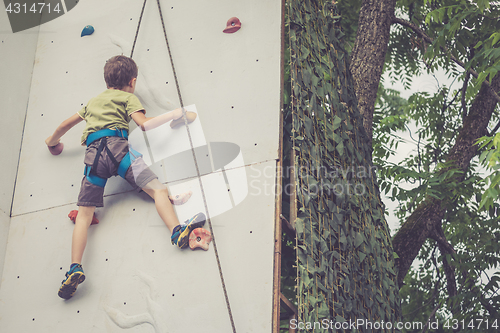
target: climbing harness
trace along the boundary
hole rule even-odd
[[[117,167],[117,171],[118,175],[125,179],[126,172],[131,165],[133,161],[142,155],[136,151],[129,147],[129,150],[120,162],[116,160],[107,145],[107,137],[121,137],[126,139],[128,138],[128,134],[126,130],[121,130],[103,129],[88,135],[86,142],[87,147],[94,142],[98,140],[101,140],[92,165],[93,166],[85,165],[84,170],[84,174],[89,182],[97,186],[104,188],[108,179],[100,177],[96,174],[98,164],[102,151],[105,149],[108,156]]]
[[[166,31],[160,3],[159,0],[157,0],[157,4],[163,30],[174,78],[176,85],[179,100],[182,110],[184,123],[186,128],[195,165],[203,200],[206,213],[206,220],[208,223],[212,237],[213,246],[219,271],[223,291],[230,321],[233,333],[236,333],[236,330],[231,309],[231,307],[225,283],[220,260],[218,253],[215,236],[212,225],[202,181],[192,139],[188,125],[188,120],[186,114],[178,80]],[[131,53],[131,59],[133,54],[138,35],[138,34],[147,0],[144,0],[143,6],[141,12]]]

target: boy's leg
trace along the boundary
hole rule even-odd
[[[68,299],[72,297],[75,292],[78,285],[84,281],[85,277],[81,263],[84,250],[86,246],[88,228],[91,224],[95,209],[95,206],[79,206],[79,211],[75,223],[72,241],[72,251],[71,255],[72,263],[69,270],[66,274],[66,278],[59,289],[58,295],[64,299]]]
[[[147,193],[150,197],[154,199],[156,208],[159,215],[172,234],[174,228],[179,225],[179,221],[172,205],[170,201],[167,187],[163,184],[157,179],[155,179],[146,184],[147,185],[141,189]]]
[[[196,228],[202,227],[205,222],[205,216],[203,213],[199,213],[192,217],[191,219],[187,220],[183,226],[181,226],[169,198],[167,187],[161,183],[157,178],[148,183],[145,187],[142,188],[146,193],[154,199],[156,208],[160,216],[172,234],[171,240],[173,245],[174,244],[181,248],[187,247],[188,243],[189,233]]]
[[[72,239],[72,250],[71,257],[72,263],[81,264],[84,251],[86,246],[88,229],[92,221],[92,220],[96,206],[79,206],[79,211],[75,223]]]

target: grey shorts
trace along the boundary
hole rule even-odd
[[[139,192],[143,188],[151,181],[158,178],[147,166],[141,156],[133,161],[126,173],[125,179],[133,188]],[[90,206],[103,207],[103,200],[104,188],[90,183],[84,175],[82,180],[77,206]],[[99,177],[107,179],[113,176],[117,176],[117,166],[109,156],[107,150],[103,148],[98,163],[96,173]],[[118,137],[107,137],[107,146],[116,161],[119,163],[129,150],[128,140]],[[84,164],[92,166],[94,162],[98,147],[102,139],[92,143],[86,150]]]

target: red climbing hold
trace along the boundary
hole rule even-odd
[[[233,33],[237,31],[241,28],[241,24],[240,20],[236,17],[232,17],[227,21],[227,25],[225,29],[222,31],[225,33]]]
[[[78,210],[72,210],[68,215],[68,216],[73,223],[75,223],[77,215],[78,215]],[[94,215],[91,224],[91,225],[98,224],[99,222],[94,213]]]
[[[209,243],[211,242],[212,238],[211,234],[208,230],[201,228],[197,228],[191,231],[189,238],[189,245],[192,250],[196,249],[197,248],[201,248],[206,251],[207,251],[209,247]]]
[[[56,145],[51,147],[48,147],[49,150],[52,155],[59,155],[63,150],[64,146],[62,142],[60,142]]]

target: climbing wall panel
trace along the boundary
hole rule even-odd
[[[205,15],[209,8],[196,15],[176,2],[163,1],[164,18],[169,36],[174,63],[185,105],[195,105],[199,114],[206,142],[229,142],[237,144],[241,148],[246,164],[277,159],[279,114],[268,110],[279,110],[279,15],[280,6],[279,1],[252,3],[229,1],[221,1],[213,15]],[[130,6],[116,6],[113,1],[86,1],[77,6],[67,14],[41,26],[26,126],[25,147],[22,154],[13,213],[18,214],[41,209],[47,206],[56,206],[73,202],[78,193],[82,171],[83,149],[79,144],[83,123],[64,136],[65,153],[56,157],[49,155],[40,145],[59,122],[77,112],[91,98],[106,89],[102,76],[103,63],[112,56],[123,53],[129,56],[143,2],[132,2]],[[146,6],[134,53],[139,67],[137,94],[144,102],[149,115],[159,115],[180,105],[156,4],[150,0]],[[232,35],[222,33],[228,19],[237,13],[242,21],[242,29]],[[106,194],[125,192],[129,187],[122,182],[110,181]],[[81,30],[90,20],[97,30],[92,36],[79,37]],[[96,7],[116,12],[112,16],[93,13]],[[64,173],[59,172],[61,163],[69,166]],[[48,167],[38,168],[41,160]],[[273,20],[268,15],[276,15]]]
[[[0,14],[0,72],[2,76],[0,83],[0,98],[2,105],[0,110],[3,126],[0,132],[0,140],[3,144],[2,151],[2,163],[0,175],[0,278],[2,273],[3,262],[10,222],[10,214],[17,170],[24,123],[28,101],[34,58],[38,36],[38,29],[33,29],[28,33],[23,33],[15,35],[10,32],[9,22],[6,12],[2,10]]]
[[[60,122],[77,112],[91,98],[106,89],[102,74],[105,61],[116,54],[130,55],[143,1],[88,0],[81,2],[66,14],[40,26],[25,122],[20,159],[0,296],[0,332],[24,331],[49,332],[68,330],[79,332],[119,332],[123,330],[142,332],[230,332],[231,326],[213,246],[207,251],[179,250],[169,244],[170,233],[156,213],[153,201],[143,193],[138,195],[120,178],[109,179],[105,193],[105,207],[96,213],[100,223],[91,227],[83,264],[87,278],[70,301],[63,301],[56,294],[69,264],[72,226],[67,214],[74,209],[82,176],[84,148],[79,143],[84,124],[78,125],[63,137],[64,151],[56,157],[49,153],[44,142]],[[170,62],[156,2],[149,0],[146,5],[133,56],[140,68],[136,93],[146,107],[148,116],[158,115],[180,106],[174,73],[175,69],[185,107],[199,116],[187,127],[173,129],[167,124],[145,135],[133,125],[129,140],[173,194],[192,191],[193,195],[186,204],[174,207],[181,221],[200,211],[211,216],[221,265],[237,332],[266,332],[271,331],[274,212],[274,181],[279,137],[280,39],[281,1],[228,1],[207,2],[160,1],[175,67]],[[234,34],[223,33],[227,20],[234,16],[241,20],[242,28]],[[96,29],[92,35],[79,37],[83,27],[90,24]],[[192,142],[202,180],[197,177],[189,136]]]
[[[208,251],[181,251],[170,245],[170,233],[152,208],[153,204],[147,196],[124,193],[107,197],[105,201],[106,209],[98,212],[99,224],[91,226],[84,265],[87,278],[72,299],[64,301],[57,296],[57,290],[67,268],[72,228],[72,223],[64,218],[68,211],[67,205],[60,207],[13,217],[9,238],[2,288],[0,292],[0,332],[50,332],[70,330],[74,332],[119,332],[127,327],[139,332],[230,332],[231,328],[212,246]],[[212,219],[237,332],[270,332],[272,275],[265,272],[272,271],[273,227],[271,221],[274,214],[273,194],[251,195],[235,209],[230,210]],[[259,183],[272,185],[269,178],[263,176],[267,169],[273,169],[273,163],[269,162],[246,168],[252,183],[251,193],[256,191]],[[251,218],[242,216],[241,211],[252,212]]]

